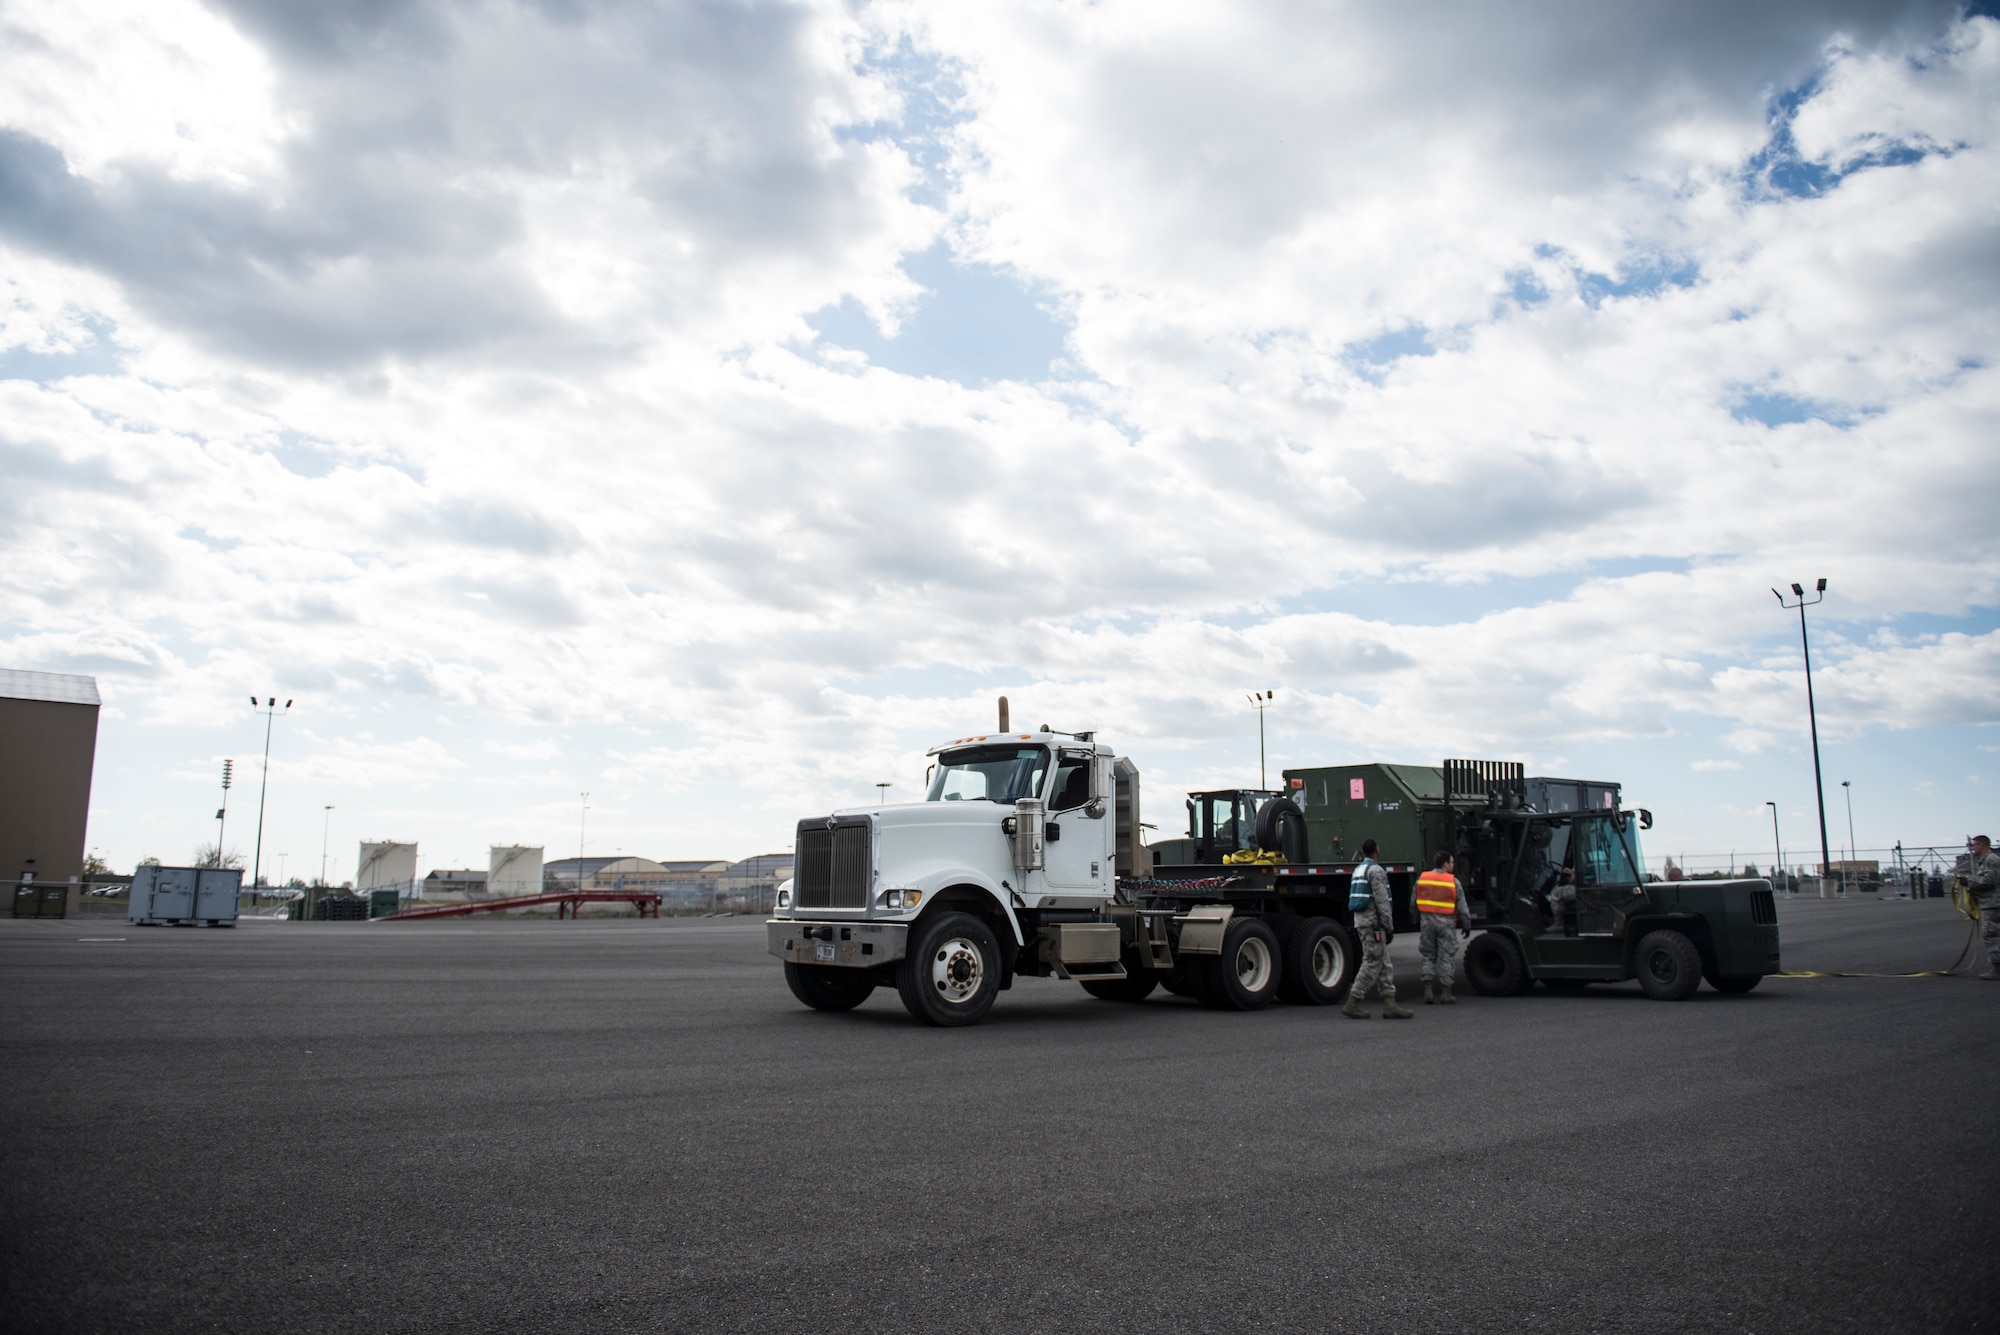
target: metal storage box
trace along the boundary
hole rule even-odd
[[[232,926],[236,923],[242,872],[238,869],[142,866],[135,871],[128,908],[128,922],[139,925],[199,924]]]

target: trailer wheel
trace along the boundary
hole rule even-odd
[[[989,1012],[1000,988],[1002,970],[994,934],[981,919],[965,913],[947,912],[917,926],[906,957],[896,965],[896,985],[904,1006],[915,1017],[934,1026],[953,1027],[975,1024]]]
[[[1132,1003],[1143,1001],[1154,991],[1160,980],[1154,971],[1131,969],[1123,979],[1096,979],[1083,981],[1081,985],[1088,994],[1101,1000]]]
[[[1222,954],[1204,962],[1206,975],[1203,1001],[1212,1008],[1242,1011],[1262,1009],[1276,999],[1283,968],[1279,940],[1269,925],[1256,918],[1233,919],[1224,935]]]
[[[1642,989],[1648,997],[1658,1000],[1681,1001],[1692,995],[1701,982],[1701,961],[1695,944],[1680,932],[1662,929],[1651,932],[1640,941],[1635,958],[1634,967]]]
[[[1758,987],[1762,980],[1762,975],[1750,975],[1746,976],[1708,976],[1707,981],[1716,991],[1728,994],[1740,994],[1747,993]]]
[[[853,1009],[867,999],[876,985],[873,979],[858,970],[818,965],[803,965],[787,961],[783,966],[785,979],[794,996],[808,1007],[823,1011],[845,1011]]]
[[[1317,917],[1294,921],[1283,935],[1283,967],[1279,987],[1280,997],[1294,1004],[1327,1005],[1339,1002],[1350,987],[1360,958],[1345,927],[1331,918]]]
[[[1496,997],[1516,995],[1532,984],[1518,944],[1510,936],[1495,932],[1486,932],[1475,938],[1466,949],[1464,957],[1465,973],[1475,991],[1483,995]]]

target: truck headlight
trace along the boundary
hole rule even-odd
[[[777,909],[789,909],[791,901],[791,892],[788,890],[780,890],[777,895],[775,903]]]
[[[912,889],[892,889],[885,892],[881,899],[883,907],[893,910],[904,910],[916,908],[923,896],[923,892]]]

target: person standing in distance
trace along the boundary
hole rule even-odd
[[[2000,855],[1994,852],[1991,840],[1984,834],[1971,840],[1970,889],[1980,912],[1982,944],[1989,962],[1987,970],[1978,976],[1981,980],[2000,981]]]
[[[1383,1018],[1410,1018],[1415,1014],[1396,1004],[1394,974],[1388,960],[1388,948],[1393,932],[1393,911],[1386,870],[1375,860],[1378,844],[1370,837],[1361,845],[1362,859],[1352,871],[1350,886],[1350,913],[1363,947],[1363,961],[1341,1012],[1348,1018],[1373,1018],[1362,1004],[1370,988],[1379,985],[1383,1001]]]
[[[1421,974],[1424,985],[1424,1004],[1456,1004],[1453,989],[1455,960],[1460,931],[1469,931],[1471,920],[1462,889],[1454,874],[1454,857],[1449,851],[1436,854],[1433,869],[1420,876],[1416,888],[1416,902],[1421,924],[1420,946]]]

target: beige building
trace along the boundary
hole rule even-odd
[[[29,876],[40,882],[66,882],[82,875],[100,700],[94,677],[0,669],[0,798],[0,880],[11,881]]]

